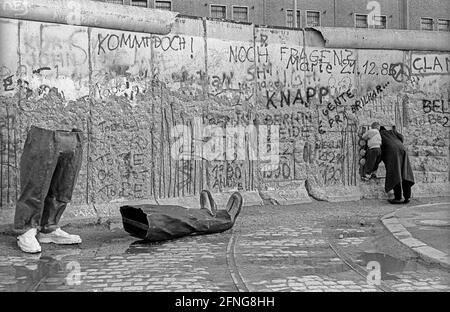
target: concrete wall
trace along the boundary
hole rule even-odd
[[[301,31],[255,27],[251,25],[179,17],[170,35],[162,36],[113,30],[0,19],[0,121],[1,207],[12,206],[19,192],[18,170],[21,152],[30,125],[71,129],[76,126],[85,132],[86,140],[83,163],[73,200],[74,205],[91,205],[96,209],[102,205],[121,201],[151,199],[163,202],[181,198],[184,204],[191,204],[183,198],[192,196],[194,204],[200,190],[205,188],[222,194],[236,189],[281,204],[309,201],[305,185],[310,195],[327,200],[358,199],[362,196],[383,196],[383,182],[367,184],[360,182],[361,130],[375,120],[387,125],[395,125],[405,135],[417,183],[413,190],[414,195],[441,195],[449,190],[449,122],[450,52],[424,52],[389,50],[336,49],[304,44],[312,40]],[[169,149],[174,142],[169,133],[174,126],[182,124],[193,130],[201,125],[280,125],[280,165],[277,170],[262,172],[259,161],[247,160],[208,161],[204,160],[173,160]]]

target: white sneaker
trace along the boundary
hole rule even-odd
[[[46,243],[65,244],[78,244],[82,242],[80,236],[76,235],[69,234],[59,228],[54,231],[50,233],[39,233],[38,239],[40,243]]]
[[[19,248],[24,252],[29,253],[40,253],[41,251],[41,247],[37,239],[36,240],[37,231],[34,227],[23,234],[17,237],[17,240]]]

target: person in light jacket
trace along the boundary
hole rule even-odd
[[[362,138],[367,141],[368,150],[366,156],[366,162],[364,168],[364,173],[363,180],[367,181],[371,178],[376,178],[376,173],[378,169],[379,164],[381,161],[381,149],[382,139],[379,130],[381,125],[377,122],[373,122],[370,129],[363,134]]]

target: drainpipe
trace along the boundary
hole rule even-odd
[[[293,17],[293,28],[296,28],[297,26],[297,0],[294,0],[294,4]]]
[[[401,19],[402,21],[401,28],[406,30],[409,29],[409,5],[408,0],[399,0],[400,4],[400,9]]]
[[[263,25],[266,25],[266,1],[268,0],[263,0]]]
[[[334,7],[333,22],[333,26],[336,27],[336,0],[334,0]]]
[[[404,0],[405,20],[406,20],[405,25],[406,29],[410,29],[409,20],[409,2],[406,0]]]
[[[5,18],[43,22],[100,28],[104,28],[164,35],[170,33],[176,17],[178,13],[170,11],[152,9],[86,0],[2,0],[0,7],[0,18]]]

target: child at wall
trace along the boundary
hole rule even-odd
[[[373,122],[370,129],[363,134],[362,138],[367,141],[367,145],[368,147],[366,157],[366,161],[364,169],[364,173],[363,180],[367,181],[371,178],[376,178],[376,172],[381,161],[381,147],[382,139],[379,131],[380,129],[380,124],[377,122]]]

